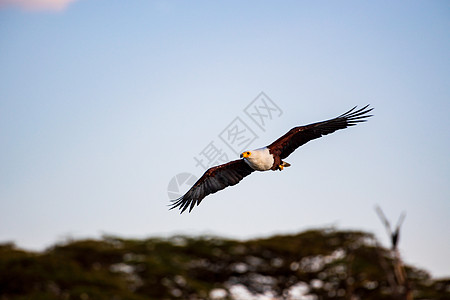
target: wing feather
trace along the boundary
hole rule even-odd
[[[172,201],[171,208],[169,209],[179,208],[182,214],[189,207],[189,212],[193,209],[195,205],[199,205],[203,198],[210,194],[214,193],[225,188],[236,184],[254,171],[244,160],[240,159],[228,163],[213,167],[207,170],[203,175],[189,190],[186,194],[179,198]]]
[[[346,128],[350,126],[353,126],[361,122],[365,122],[367,118],[373,116],[368,114],[374,108],[369,108],[369,104],[359,109],[355,106],[350,110],[343,114],[335,118],[328,120],[307,125],[293,128],[284,135],[268,146],[267,146],[272,154],[277,155],[282,159],[287,157],[299,147],[307,142],[321,137],[334,132],[337,130]]]

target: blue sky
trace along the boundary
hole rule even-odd
[[[56,6],[37,1],[32,5],[15,5],[12,0],[0,2],[0,241],[15,241],[21,248],[40,249],[69,238],[98,237],[105,233],[129,237],[166,236],[174,234],[213,234],[236,238],[253,238],[326,226],[372,231],[388,247],[388,239],[373,207],[379,204],[393,224],[404,210],[407,214],[400,239],[400,250],[406,261],[429,271],[436,276],[449,276],[450,229],[450,120],[450,38],[450,4],[445,1],[322,1],[245,1],[96,1],[62,1]],[[176,175],[185,172],[200,176],[203,171],[193,159],[212,141],[232,159],[236,158],[217,136],[238,116],[259,136],[249,147],[256,148],[267,145],[293,127],[337,116],[354,106],[369,104],[375,107],[375,116],[365,123],[309,143],[292,154],[287,160],[293,165],[285,171],[253,174],[238,185],[209,196],[189,215],[167,210],[169,181]],[[282,111],[281,116],[273,118],[262,131],[246,116],[244,109],[263,91]]]

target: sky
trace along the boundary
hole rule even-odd
[[[0,242],[11,241],[26,249],[39,250],[67,240],[115,235],[128,238],[167,237],[177,234],[198,235],[206,234],[241,239],[266,237],[275,234],[290,234],[313,228],[334,227],[341,230],[363,230],[373,233],[386,248],[391,245],[374,208],[378,204],[394,226],[402,212],[407,212],[401,230],[399,249],[405,261],[429,272],[435,277],[450,276],[450,186],[450,56],[450,3],[445,1],[180,1],[0,0]],[[169,199],[189,189],[184,173],[192,180],[202,175],[208,163],[237,159],[239,147],[257,148],[266,146],[293,127],[336,117],[353,107],[367,105],[374,107],[373,116],[368,122],[337,132],[304,145],[286,159],[292,166],[281,172],[254,173],[239,184],[209,196],[189,214],[168,209]]]

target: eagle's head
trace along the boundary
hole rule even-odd
[[[240,158],[247,158],[251,156],[251,152],[250,151],[246,151],[240,154]]]
[[[250,151],[246,151],[244,152],[240,155],[241,159],[242,159],[255,170],[262,171],[268,170],[272,167],[274,162],[274,158],[267,147],[263,147],[265,148],[261,148]]]

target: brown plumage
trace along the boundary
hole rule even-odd
[[[214,193],[225,188],[236,184],[248,175],[254,171],[243,159],[239,159],[217,166],[209,168],[203,175],[191,188],[185,195],[175,200],[171,208],[171,209],[179,207],[182,214],[189,206],[189,213],[197,203],[199,205],[203,198],[210,194]]]
[[[208,195],[214,193],[225,188],[236,184],[255,170],[263,171],[272,170],[280,170],[291,165],[281,160],[287,157],[300,146],[312,140],[359,123],[366,121],[366,118],[371,117],[368,113],[373,110],[367,105],[360,109],[353,108],[347,112],[333,119],[293,128],[284,135],[268,146],[257,150],[243,152],[240,159],[208,169],[203,175],[189,190],[184,196],[172,201],[170,209],[179,208],[182,214],[188,207],[190,212],[197,203],[197,205]]]
[[[364,107],[355,111],[356,107],[353,108],[347,112],[335,118],[328,120],[307,125],[293,128],[281,137],[268,146],[271,154],[282,159],[287,157],[299,147],[312,140],[334,132],[337,130],[346,128],[358,124],[356,123],[367,121],[364,119],[372,116],[366,114],[374,108],[368,109],[369,104]],[[274,162],[273,170],[277,170],[279,163]]]

